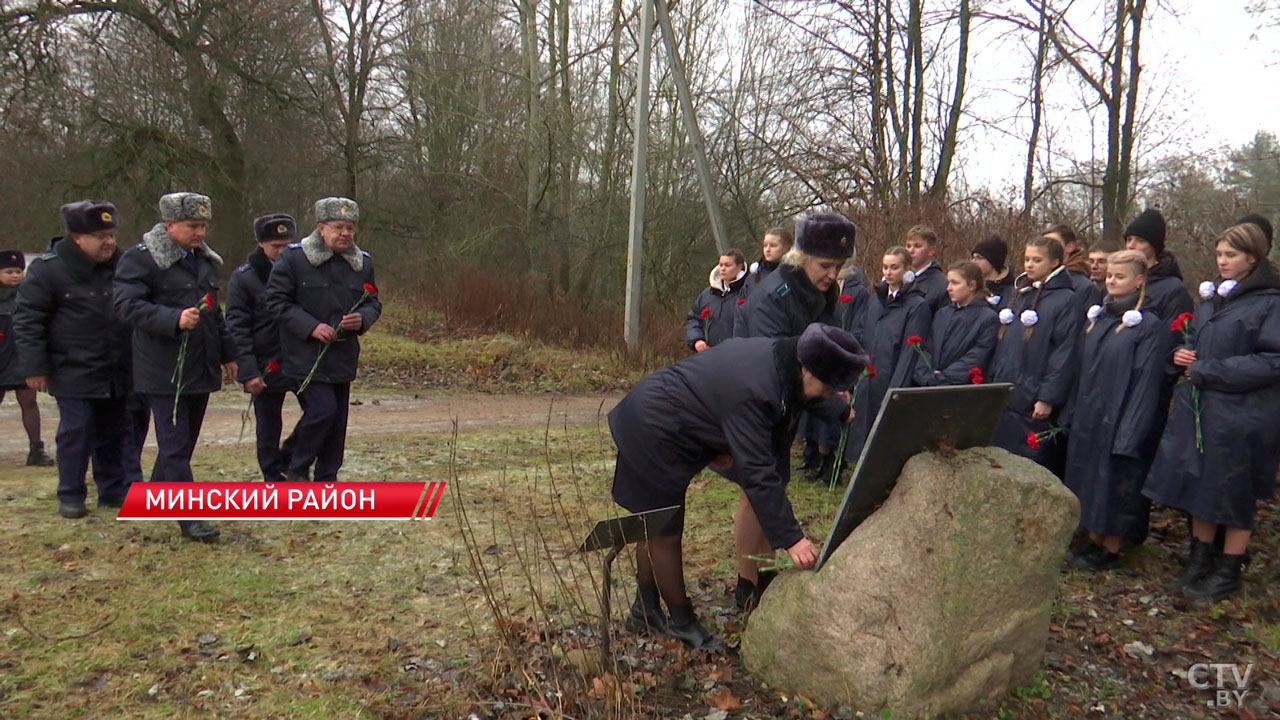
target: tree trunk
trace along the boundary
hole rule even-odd
[[[959,11],[959,42],[954,94],[949,116],[939,154],[939,163],[929,192],[930,198],[941,201],[946,198],[950,171],[957,144],[958,128],[962,112],[967,73],[967,55],[971,17],[970,0],[961,0]]]
[[[1035,160],[1041,128],[1043,105],[1043,76],[1048,44],[1047,35],[1047,11],[1043,4],[1040,8],[1037,38],[1037,49],[1032,78],[1031,117],[1031,132],[1028,145],[1023,185],[1023,209],[1021,213],[1024,219],[1029,216],[1032,210],[1034,187]]]

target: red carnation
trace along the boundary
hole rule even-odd
[[[1171,329],[1174,331],[1184,332],[1188,327],[1194,318],[1194,314],[1190,312],[1185,312],[1178,315],[1171,323]]]
[[[853,297],[847,294],[841,294],[838,299],[840,303],[848,303],[852,301]]]
[[[985,381],[983,375],[980,373],[971,375],[971,384],[983,384]]]
[[[267,368],[267,373],[269,374],[277,372],[279,369],[279,365],[278,360],[274,358],[268,361]]]
[[[210,309],[214,307],[214,298],[211,293],[206,293],[202,299],[202,307],[205,309]]]
[[[379,293],[375,285],[371,283],[363,283],[363,290],[370,295],[376,296]]]
[[[700,316],[703,319],[707,319],[711,317],[712,312],[711,308],[706,308],[701,311]]]
[[[1031,449],[1040,449],[1040,439],[1037,433],[1033,432],[1028,432],[1026,439],[1026,444]]]
[[[5,333],[1,332],[0,333],[0,342],[2,342],[3,341],[5,337]]]
[[[736,303],[739,307],[747,302],[746,298],[739,298]]]
[[[970,368],[969,375],[970,377],[983,375],[982,369],[978,367]]]
[[[867,376],[872,378],[876,377],[877,372],[874,366],[867,366],[865,372]]]
[[[923,341],[922,336],[915,335],[909,336],[906,340],[906,344],[914,346],[920,345]]]

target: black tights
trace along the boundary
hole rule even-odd
[[[36,391],[30,388],[18,388],[13,390],[21,411],[22,421],[31,447],[36,447],[40,442],[40,416],[37,401]],[[5,390],[0,390],[0,403],[6,394]]]
[[[656,586],[669,611],[674,607],[688,606],[689,602],[686,591],[682,560],[682,535],[654,536],[648,540],[636,543],[637,582],[639,586]]]

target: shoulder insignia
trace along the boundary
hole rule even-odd
[[[249,263],[244,263],[236,268],[235,272],[244,272],[248,271],[252,268]]]
[[[781,283],[776,290],[776,294],[780,297],[785,297],[789,295],[791,291],[788,283]]]
[[[35,259],[36,260],[51,260],[57,257],[55,252],[51,251],[46,253]]]
[[[302,247],[302,243],[300,241],[298,242],[291,243],[286,246],[288,248],[298,248]]]
[[[364,250],[360,250],[361,254],[366,257],[371,257],[370,253]]]

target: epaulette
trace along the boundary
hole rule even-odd
[[[781,283],[777,288],[775,292],[780,297],[785,297],[789,295],[791,291],[788,283]]]
[[[370,253],[364,250],[360,250],[361,254],[366,257],[371,257]]]
[[[50,251],[35,259],[38,260],[51,260],[57,257],[55,251]]]
[[[298,242],[291,243],[286,246],[288,248],[298,248],[302,247],[302,243],[300,241]]]
[[[237,267],[234,272],[244,272],[250,270],[251,268],[250,264],[246,262]]]

